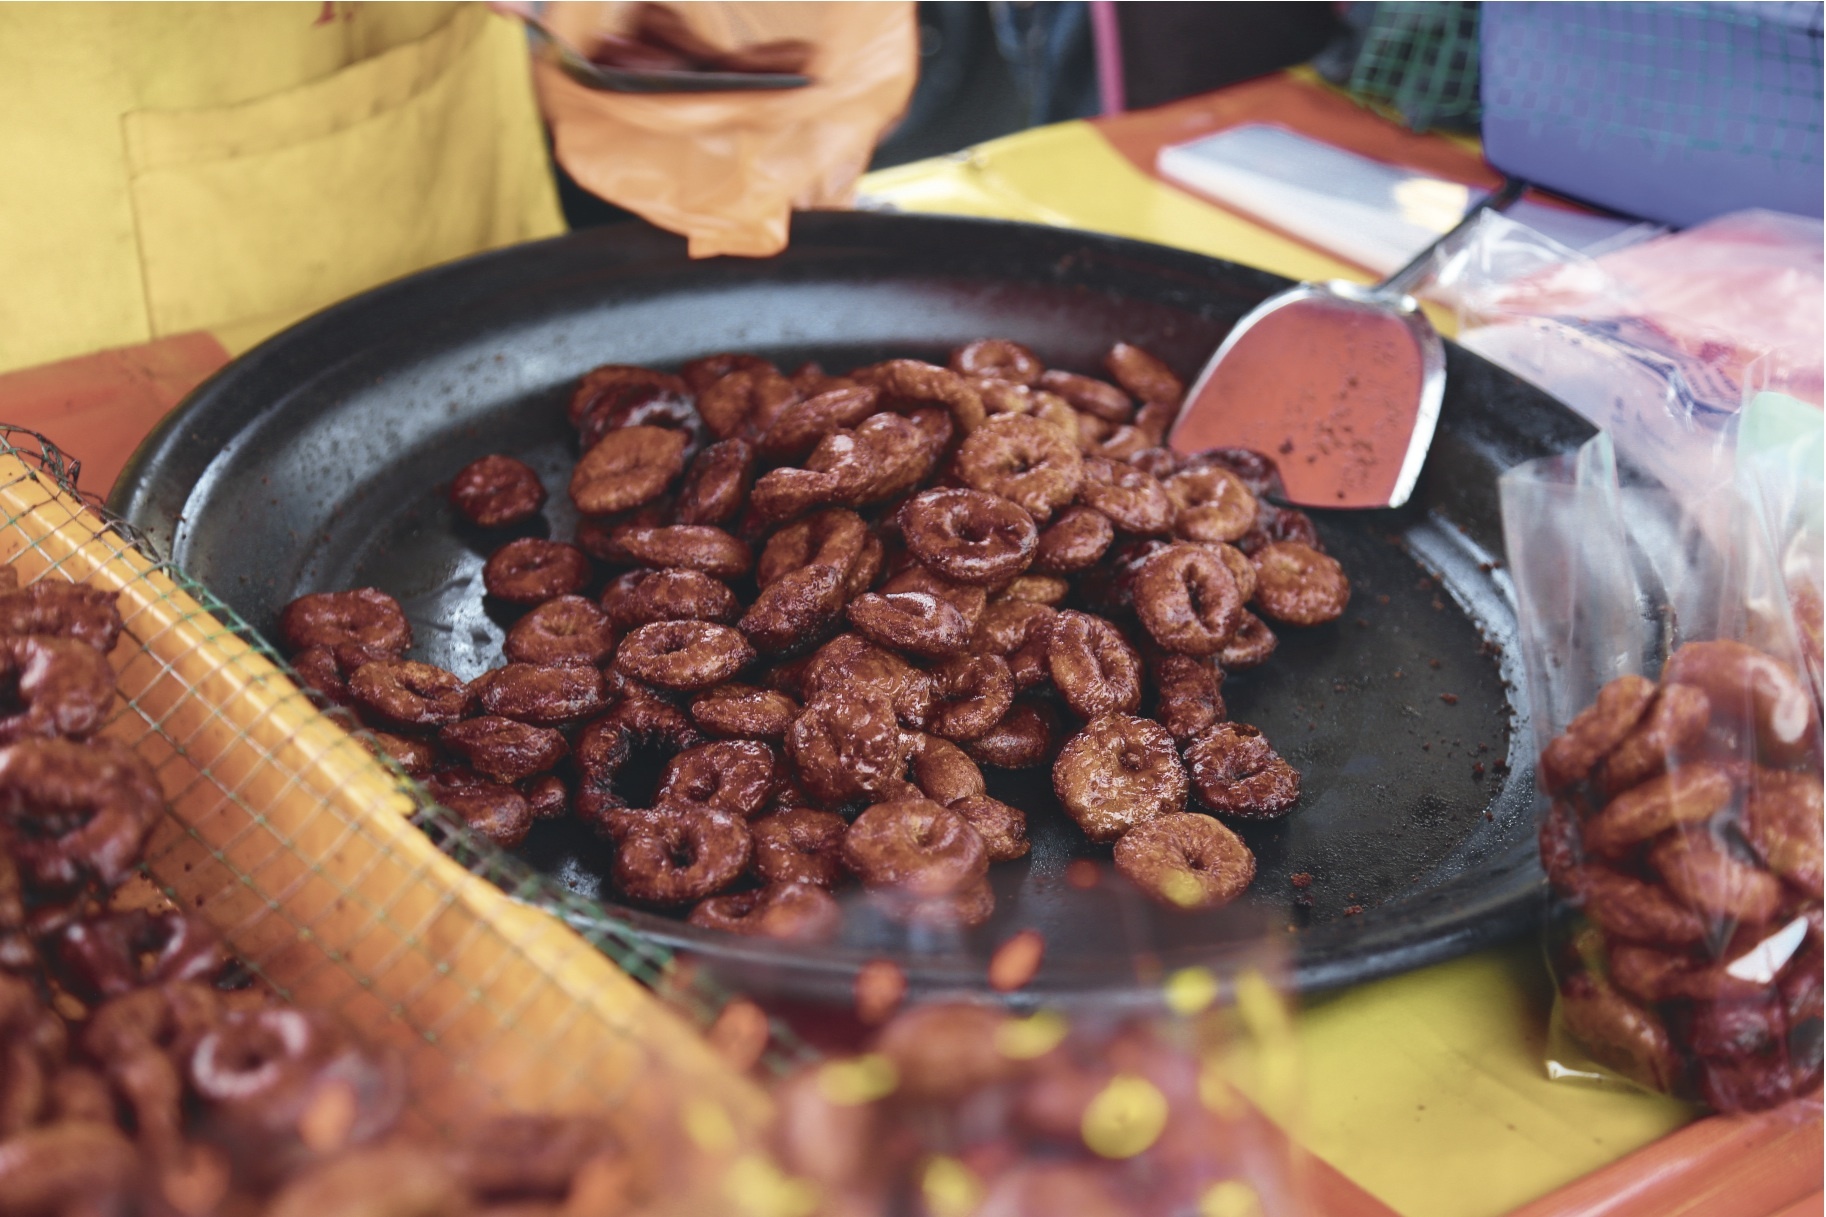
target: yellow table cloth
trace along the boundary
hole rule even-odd
[[[1662,1097],[1548,1081],[1541,1061],[1551,989],[1537,945],[1527,942],[1313,1000],[1296,1019],[1305,1075],[1304,1106],[1292,1130],[1303,1145],[1404,1217],[1495,1217],[1572,1181],[1696,1118],[1697,1108]],[[1175,246],[1301,279],[1370,279],[1363,272],[1142,173],[1087,123],[1066,123],[1021,133],[951,156],[875,172],[860,183],[864,205],[1028,221],[1091,230]]]

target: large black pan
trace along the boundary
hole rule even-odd
[[[561,488],[575,449],[561,406],[577,377],[604,361],[672,365],[707,352],[757,351],[787,366],[812,357],[837,370],[896,354],[941,359],[952,346],[986,334],[1028,343],[1052,365],[1091,371],[1113,338],[1142,343],[1185,374],[1195,370],[1238,316],[1286,283],[1258,271],[1150,245],[1034,226],[864,214],[798,216],[789,252],[768,261],[689,261],[679,240],[639,225],[603,229],[469,259],[388,285],[307,320],[230,365],[195,393],[139,450],[113,492],[112,506],[166,545],[177,561],[269,636],[279,608],[302,592],[374,584],[398,595],[414,620],[418,656],[470,676],[495,662],[506,619],[480,597],[479,565],[501,538],[462,527],[441,496],[453,473],[480,455],[501,450],[530,460],[557,493],[540,528],[565,537],[575,524]],[[1440,430],[1420,490],[1402,511],[1322,517],[1322,538],[1356,580],[1353,602],[1341,623],[1285,635],[1273,663],[1226,685],[1233,717],[1259,725],[1305,776],[1302,802],[1287,820],[1243,829],[1260,862],[1248,901],[1293,953],[1294,979],[1304,989],[1334,986],[1441,960],[1531,927],[1542,887],[1533,843],[1524,708],[1512,659],[1513,609],[1501,568],[1495,476],[1510,464],[1579,443],[1589,429],[1546,396],[1454,346]],[[1184,962],[1234,960],[1256,950],[1262,920],[1164,911],[1127,898],[1115,881],[1087,894],[1063,882],[1068,860],[1101,854],[1053,811],[1044,775],[991,786],[1033,813],[1032,858],[997,868],[998,916],[968,940],[912,939],[860,912],[837,947],[812,951],[697,931],[671,918],[604,906],[604,914],[715,961],[747,984],[805,996],[838,994],[867,957],[912,953],[915,984],[969,983],[981,975],[981,951],[1019,926],[1038,926],[1050,945],[1040,991],[1107,986]],[[525,846],[533,862],[584,895],[602,895],[607,849],[584,834],[552,826]]]

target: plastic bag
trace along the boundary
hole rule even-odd
[[[691,256],[769,256],[785,248],[792,209],[846,206],[879,138],[905,109],[917,72],[917,38],[912,4],[762,2],[678,5],[677,13],[709,43],[730,48],[793,38],[814,46],[806,71],[812,85],[783,91],[640,94],[595,91],[572,80],[550,61],[535,61],[535,81],[560,163],[585,189],[687,239]],[[583,49],[624,28],[635,6],[623,3],[555,3],[543,12],[547,24]]]
[[[1611,249],[1579,253],[1500,215],[1482,216],[1470,242],[1444,266],[1433,292],[1457,308],[1461,344],[1539,385],[1612,434],[1619,454],[1679,495],[1704,492],[1722,455],[1728,459],[1733,419],[1757,391],[1777,391],[1818,406],[1822,402],[1823,287],[1821,222],[1767,211],[1747,211],[1668,235],[1645,229],[1623,235]]]
[[[1601,434],[1573,456],[1528,463],[1505,475],[1501,485],[1507,553],[1516,588],[1537,755],[1542,862],[1554,891],[1546,945],[1559,989],[1547,1068],[1553,1076],[1622,1078],[1652,1089],[1701,1099],[1720,1110],[1762,1109],[1817,1089],[1821,1065],[1821,756],[1818,687],[1799,674],[1806,665],[1774,522],[1734,479],[1675,495],[1654,482],[1620,475],[1609,437]],[[1761,458],[1781,465],[1796,500],[1820,497],[1818,462],[1804,442],[1770,445]]]
[[[1257,1217],[1293,1217],[1313,1211],[1299,1135],[1299,1050],[1284,992],[1286,937],[1275,920],[1251,907],[1225,909],[1235,942],[1221,964],[1167,967],[1145,939],[1131,943],[1133,980],[1108,987],[1075,984],[1071,962],[1054,974],[1045,964],[1049,943],[1035,928],[1015,932],[982,958],[980,945],[955,933],[909,934],[899,958],[944,971],[951,981],[931,990],[933,973],[878,958],[860,968],[851,1009],[794,1007],[821,1040],[847,1047],[787,1074],[775,1082],[774,1158],[820,1217],[886,1214],[966,1215],[1196,1213]],[[1138,925],[1137,893],[1103,867],[1080,894],[1109,907],[1114,925]]]

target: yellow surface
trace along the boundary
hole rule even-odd
[[[1541,1048],[1551,994],[1538,949],[1525,945],[1486,953],[1317,1000],[1296,1021],[1306,1083],[1303,1115],[1295,1131],[1306,1146],[1405,1217],[1493,1217],[1549,1192],[1692,1120],[1696,1110],[1665,1098],[1546,1080]],[[1266,269],[1293,278],[1368,278],[1363,273],[1140,173],[1085,123],[1069,123],[1010,136],[963,153],[873,173],[861,185],[867,201],[904,210],[1024,220],[1150,240]]]
[[[997,218],[1084,229],[1164,244],[1264,269],[1297,280],[1343,279],[1369,283],[1376,277],[1142,173],[1084,122],[1067,122],[1005,137],[957,154],[878,171],[865,176],[859,184],[861,205],[888,206],[899,210]],[[1452,311],[1428,304],[1425,309],[1439,331],[1449,337],[1457,332]]]
[[[519,26],[475,4],[303,3],[0,4],[0,338],[0,371],[205,327],[236,351],[294,319],[375,284],[445,259],[562,230]]]
[[[600,952],[548,915],[519,904],[445,855],[407,817],[414,808],[403,786],[350,735],[317,710],[295,685],[74,499],[7,453],[0,453],[0,558],[26,582],[62,578],[117,592],[126,630],[112,656],[125,709],[107,731],[154,765],[171,807],[147,847],[148,868],[182,905],[211,921],[238,955],[294,1002],[336,1012],[370,1038],[391,1041],[404,1054],[420,1121],[449,1126],[500,1109],[600,1110],[656,1173],[676,1162],[687,1131],[683,1103],[714,1111],[729,1129],[726,1165],[767,1117],[769,1104],[758,1088],[725,1067],[701,1038]],[[703,1189],[718,1182],[714,1157],[693,1157],[690,1179],[648,1179],[679,1211],[705,1212]]]

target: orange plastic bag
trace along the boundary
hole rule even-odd
[[[878,139],[904,111],[917,74],[917,39],[913,5],[905,3],[763,3],[696,3],[675,9],[703,39],[729,49],[783,39],[802,39],[815,47],[805,73],[814,80],[808,87],[772,92],[637,94],[594,91],[573,81],[549,60],[535,62],[535,80],[559,160],[572,177],[593,193],[689,240],[690,256],[769,256],[786,247],[791,210],[846,206]],[[633,17],[631,3],[551,3],[543,19],[574,45],[586,51],[603,36],[624,32]]]

